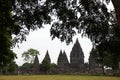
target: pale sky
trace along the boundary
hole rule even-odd
[[[36,31],[31,32],[27,37],[27,41],[22,43],[23,44],[19,44],[19,48],[17,47],[16,47],[13,49],[14,51],[17,55],[18,59],[16,59],[16,63],[19,65],[22,65],[24,63],[23,58],[21,58],[22,53],[25,51],[26,51],[31,48],[36,49],[40,52],[40,53],[39,57],[38,55],[40,64],[43,59],[45,55],[47,50],[48,50],[51,60],[52,63],[57,63],[57,59],[60,52],[60,50],[62,50],[66,52],[68,59],[69,61],[70,57],[69,59],[70,53],[71,51],[74,43],[75,43],[77,37],[79,39],[79,43],[80,43],[84,53],[85,58],[85,62],[89,61],[88,60],[90,50],[91,52],[92,44],[90,40],[86,38],[82,38],[80,35],[80,34],[74,37],[73,38],[73,43],[71,43],[68,45],[67,46],[65,42],[61,42],[60,40],[56,38],[53,40],[51,39],[50,34],[50,26],[47,25],[45,28],[42,28]]]

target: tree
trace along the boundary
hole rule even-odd
[[[53,63],[51,63],[50,68],[53,69],[58,67],[57,64]]]
[[[120,45],[120,38],[119,34],[115,34],[118,32],[117,31],[119,30],[115,28],[111,30],[115,31],[113,30],[118,30],[113,33],[116,33],[114,34],[110,34],[112,35],[110,39],[109,37],[109,41],[106,41],[97,46],[96,48],[98,51],[97,50],[98,55],[99,59],[98,57],[98,62],[102,64],[104,66],[111,67],[113,70],[113,75],[118,75],[117,70],[118,72],[119,67],[120,57],[119,51],[120,51],[119,49]]]
[[[22,58],[23,56],[24,60],[28,62],[33,63],[36,55],[39,55],[39,51],[38,51],[34,49],[30,48],[29,50],[22,53]]]
[[[32,74],[33,72],[33,64],[31,63],[26,63],[28,62],[24,63],[21,67],[20,65],[19,69],[22,74],[27,74],[25,73],[29,74]]]
[[[14,73],[18,70],[18,66],[14,61],[12,62],[8,65],[7,70],[9,73],[16,74]]]
[[[8,10],[10,10],[7,12],[13,12],[12,17],[13,21],[15,22],[18,27],[15,29],[12,30],[16,30],[11,34],[15,34],[16,35],[13,41],[16,43],[17,42],[21,42],[22,40],[26,40],[24,34],[30,33],[29,32],[30,30],[34,30],[42,27],[42,24],[51,23],[52,19],[52,15],[56,16],[58,19],[58,21],[52,24],[51,33],[52,38],[57,37],[62,41],[66,40],[67,44],[68,43],[72,41],[72,38],[75,34],[76,33],[74,29],[75,28],[80,32],[83,28],[83,34],[93,34],[88,36],[92,37],[92,41],[94,37],[93,33],[94,35],[96,31],[94,29],[94,32],[90,30],[89,30],[89,26],[93,26],[93,28],[98,29],[96,28],[97,23],[101,23],[99,26],[108,25],[107,20],[109,18],[106,6],[105,5],[102,1],[90,0],[82,0],[78,1],[78,0],[71,1],[65,0],[61,1],[49,0],[44,1],[32,0],[20,1],[22,0],[14,0],[10,1],[6,1],[8,2],[3,1],[0,3],[7,3],[11,5]],[[90,24],[92,20],[93,24],[94,22],[94,18],[95,18],[99,19],[95,22],[96,24],[92,25]],[[101,33],[101,32],[98,34],[94,36],[96,37],[102,34],[104,35],[108,32],[105,33]],[[105,29],[105,32],[107,27],[103,26],[104,29],[98,30],[101,31]],[[79,14],[81,15],[79,18],[77,14]],[[85,23],[89,23],[85,25],[84,25]],[[88,26],[88,27],[84,27],[82,26]],[[92,15],[95,14],[95,16]],[[3,8],[4,10],[4,5]],[[11,29],[10,31],[12,31]],[[90,12],[91,11],[93,12]]]
[[[93,63],[91,65],[91,69],[95,69],[92,67],[95,66],[95,63],[100,64],[103,71],[104,76],[105,74],[105,67],[107,67],[112,68],[113,72],[113,75],[119,75],[118,71],[119,69],[120,55],[119,55],[116,53],[112,53],[112,52],[105,49],[106,48],[101,48],[104,46],[100,46],[98,47],[94,47],[90,53],[91,59],[92,60],[94,60],[90,62]]]
[[[18,68],[18,66],[15,61],[10,61],[9,64],[8,62],[6,66],[0,66],[0,73],[3,74],[15,74]]]
[[[120,0],[111,0],[113,4],[113,5],[115,9],[116,16],[118,25],[119,31],[120,29],[120,17],[119,19],[120,15],[120,7],[119,9],[120,5]],[[110,1],[110,0],[106,0],[106,1]]]
[[[105,65],[112,68],[114,72],[114,75],[116,75],[116,71],[117,71],[119,67],[120,57],[120,53],[119,55],[120,48],[119,50],[120,46],[120,33],[118,27],[117,21],[115,17],[113,17],[115,18],[111,20],[112,22],[113,23],[111,28],[109,28],[109,33],[107,38],[109,38],[103,41],[103,42],[98,45],[97,46],[99,53],[100,56],[103,60],[104,65]],[[112,15],[114,16],[114,12]]]
[[[2,51],[7,53],[4,54],[0,53],[0,72],[2,73],[6,73],[7,71],[8,66],[12,63],[13,63],[15,57],[16,58],[17,58],[15,53],[11,50],[7,49],[7,51]]]
[[[0,32],[0,43],[1,41],[0,48],[0,66],[7,66],[8,62],[9,64],[11,60],[12,61],[15,57],[16,59],[16,54],[11,50],[12,44],[12,36],[13,34],[17,34],[20,28],[18,24],[16,22],[12,17],[12,2],[11,4],[12,0],[0,0],[0,27],[1,25]]]
[[[104,68],[105,66],[108,67],[112,68],[113,72],[113,75],[118,75],[118,73],[117,73],[119,69],[120,56],[118,52],[115,53],[114,51],[114,53],[109,50],[105,50],[105,48],[102,48],[102,50],[99,46],[97,49],[97,51],[98,49],[97,54],[96,53],[92,55],[98,55],[95,57],[97,58],[97,62],[101,64],[104,72]],[[104,49],[104,50],[103,51],[103,49]]]

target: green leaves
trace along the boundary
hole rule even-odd
[[[34,60],[36,55],[39,55],[39,51],[38,51],[34,49],[30,48],[29,50],[23,53],[22,52],[22,57],[23,57],[25,61],[32,63],[33,63]]]

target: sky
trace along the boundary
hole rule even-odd
[[[88,62],[89,54],[92,48],[92,44],[90,40],[89,39],[84,37],[83,38],[79,35],[81,34],[79,34],[74,37],[73,38],[73,42],[68,45],[67,46],[65,42],[61,42],[60,40],[56,38],[53,40],[51,39],[50,34],[50,27],[51,26],[47,25],[45,27],[40,29],[36,31],[30,32],[30,33],[27,37],[27,41],[26,41],[21,44],[19,44],[19,48],[17,47],[16,46],[13,50],[17,55],[18,58],[15,60],[18,65],[20,66],[24,63],[26,62],[22,60],[24,59],[21,57],[23,52],[26,51],[31,48],[38,50],[40,54],[38,57],[39,58],[39,62],[41,63],[45,55],[47,50],[48,50],[51,60],[52,63],[57,63],[57,59],[60,52],[60,50],[65,51],[67,55],[68,60],[70,60],[70,53],[74,44],[76,40],[77,37],[79,40],[79,42],[84,53],[85,59],[84,57],[85,62]],[[111,10],[113,10],[113,5],[110,3],[107,7]]]
[[[83,50],[85,58],[85,62],[89,61],[88,60],[90,50],[91,52],[92,45],[91,41],[88,39],[84,37],[83,38],[79,35],[81,34],[75,36],[74,38],[73,36],[73,42],[71,42],[68,46],[65,42],[61,42],[59,39],[55,38],[53,41],[52,38],[50,36],[50,26],[48,25],[36,31],[30,32],[30,33],[27,37],[27,41],[25,41],[21,44],[17,44],[19,45],[19,48],[16,46],[13,50],[17,55],[18,58],[15,60],[17,64],[21,66],[24,62],[25,64],[25,62],[22,57],[21,58],[23,52],[26,51],[31,48],[38,50],[40,54],[38,57],[39,59],[40,64],[43,59],[45,55],[47,50],[48,50],[51,60],[52,63],[57,63],[57,59],[59,55],[60,51],[61,50],[66,52],[68,59],[69,61],[70,59],[70,53],[75,42],[78,37],[79,41],[79,42]]]

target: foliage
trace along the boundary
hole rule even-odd
[[[109,65],[108,66],[113,68],[113,70],[118,69],[119,66],[118,65],[120,61],[120,53],[119,55],[120,48],[119,50],[120,46],[120,34],[117,23],[115,16],[114,19],[111,20],[113,24],[112,25],[110,29],[109,27],[109,33],[107,37],[109,39],[104,40],[104,42],[103,42],[97,46],[97,47],[99,51],[100,53],[101,51],[100,56],[103,57],[101,56],[105,57],[105,58],[104,62],[108,64],[105,65]],[[114,16],[114,12],[112,15]]]
[[[12,34],[19,33],[17,32],[19,28],[19,24],[18,26],[15,22],[15,20],[13,20],[12,15],[11,9],[12,5],[12,3],[11,5],[12,0],[0,0],[0,28],[1,26],[0,31],[0,43],[1,41],[0,48],[0,67],[4,67],[8,65],[7,64],[11,63],[11,62],[15,57],[16,59],[16,54],[11,50],[12,42]]]
[[[10,65],[15,62],[13,62],[13,61],[16,56],[16,55],[13,51],[8,49],[7,51],[3,51],[7,53],[3,54],[0,54],[0,69],[2,73],[6,72],[7,70],[8,67],[9,69],[9,65]]]
[[[52,27],[51,28],[51,34],[53,38],[56,37],[60,38],[62,41],[66,40],[67,42],[68,43],[72,41],[73,34],[74,36],[76,32],[81,33],[82,33],[83,36],[88,36],[88,38],[90,38],[93,43],[97,43],[97,44],[101,42],[106,36],[108,32],[107,33],[109,26],[109,14],[110,14],[107,10],[107,9],[106,5],[102,2],[98,0],[81,0],[77,2],[77,0],[73,0],[75,1],[71,1],[67,3],[58,2],[59,5],[62,5],[57,7],[59,8],[56,8],[56,11],[59,11],[57,15],[59,20],[58,22],[54,23]],[[61,6],[66,6],[66,8],[61,8]],[[60,16],[59,13],[60,13],[62,14]],[[67,8],[67,4],[69,4],[68,6]],[[63,9],[68,9],[66,10]],[[60,12],[64,12],[62,13]],[[61,21],[61,23],[59,22]]]
[[[35,0],[26,0],[24,1],[20,0],[16,0],[4,1],[2,0],[1,3],[7,3],[10,4],[7,12],[11,12],[11,17],[14,23],[17,27],[14,29],[13,27],[13,32],[11,33],[16,35],[14,38],[13,42],[21,42],[22,40],[26,40],[25,34],[28,34],[30,30],[35,30],[42,27],[42,24],[50,24],[53,20],[52,16],[53,17],[54,15],[57,19],[57,21],[53,22],[51,29],[51,34],[52,38],[58,37],[61,41],[67,40],[65,41],[68,43],[72,41],[72,37],[76,34],[76,31],[81,32],[85,35],[87,34],[89,38],[93,41],[99,41],[105,36],[107,32],[105,32],[107,29],[109,25],[108,23],[109,21],[109,14],[107,10],[106,5],[102,2],[104,1],[94,0],[72,0],[61,0],[63,1],[57,0],[45,0],[47,1],[39,0],[41,1]],[[4,4],[3,8],[1,9],[5,9],[6,4]],[[104,36],[101,39],[100,35]],[[104,33],[100,33],[104,31],[102,30],[105,30]],[[99,38],[100,36],[100,40],[96,39]],[[109,2],[109,0],[105,0],[108,2]],[[11,32],[11,29],[10,30]]]
[[[0,73],[3,74],[15,74],[16,70],[17,72],[18,66],[14,61],[9,62],[6,66],[0,66]]]
[[[18,70],[18,65],[14,62],[11,62],[8,66],[7,70],[8,70],[9,73],[16,73],[14,72]]]
[[[92,54],[95,55],[97,58],[98,56],[98,59],[99,63],[100,63],[104,66],[111,67],[113,69],[114,73],[115,73],[116,69],[117,71],[119,67],[120,57],[120,53],[119,55],[120,48],[119,50],[120,46],[120,32],[118,28],[118,26],[115,15],[114,11],[110,13],[113,13],[111,14],[110,15],[110,20],[111,24],[109,28],[107,29],[109,29],[107,34],[103,41],[97,45],[95,45],[96,53]],[[115,75],[117,74],[115,74],[113,74]]]
[[[96,58],[96,60],[95,59],[96,63],[101,64],[102,65],[103,71],[105,75],[105,72],[104,72],[104,67],[108,67],[113,69],[113,75],[120,75],[117,73],[119,71],[119,62],[120,62],[120,56],[118,52],[117,53],[112,53],[111,51],[113,50],[105,50],[105,48],[103,48],[103,46],[97,46],[97,48],[93,48],[90,54],[93,56],[93,58]],[[107,46],[106,46],[107,47]],[[102,47],[102,48],[101,48]]]
[[[31,63],[26,63],[28,62],[24,63],[21,67],[20,65],[19,68],[20,73],[25,74],[32,74],[33,72],[33,64]]]
[[[36,55],[39,55],[39,51],[38,51],[34,49],[30,48],[29,50],[22,53],[22,58],[23,56],[24,60],[28,62],[33,63]]]
[[[29,63],[25,63],[19,68],[24,70],[26,69],[30,69],[33,68],[33,64]]]
[[[20,30],[22,30],[23,32],[20,32],[19,30],[19,35],[18,33],[16,38],[15,36],[14,42],[19,42],[20,38],[24,40],[24,37],[20,37],[21,35],[21,33],[25,32],[29,32],[30,29],[34,30],[42,27],[42,24],[50,24],[52,21],[52,16],[55,16],[57,19],[57,21],[53,22],[50,32],[51,32],[51,37],[54,39],[56,37],[60,39],[62,41],[66,41],[66,43],[70,43],[72,41],[72,37],[78,32],[78,33],[82,33],[83,36],[88,36],[88,38],[90,38],[93,43],[99,43],[105,39],[108,32],[108,30],[110,26],[110,15],[109,17],[110,13],[108,11],[106,6],[103,1],[97,0],[73,0],[61,0],[63,1],[55,0],[45,0],[47,1],[40,0],[42,1],[34,0],[25,0],[27,1],[15,0],[17,1],[13,1],[15,5],[12,7],[13,15],[13,19],[18,23],[21,28]],[[108,2],[109,2],[109,0],[105,0]],[[23,26],[25,27],[22,27]]]
[[[50,68],[54,68],[53,69],[58,67],[55,63],[51,63],[53,64],[50,64]]]

